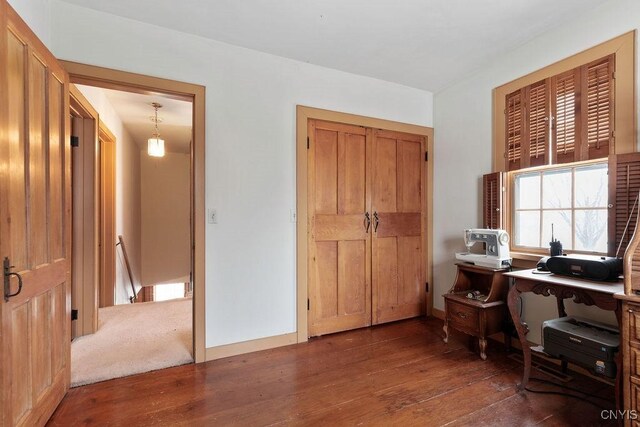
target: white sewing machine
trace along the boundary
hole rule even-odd
[[[456,259],[466,262],[481,266],[498,269],[511,267],[511,259],[509,249],[509,235],[505,230],[497,229],[466,229],[464,232],[464,240],[467,248],[467,252],[461,253],[456,253]],[[478,242],[485,243],[486,250],[486,254],[478,254],[470,252],[471,247]]]

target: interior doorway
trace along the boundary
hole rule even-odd
[[[130,123],[131,111],[116,113],[128,117],[125,132],[137,134],[139,163],[128,167],[138,171],[141,180],[130,187],[138,187],[141,209],[137,216],[139,223],[133,226],[145,235],[138,238],[130,233],[123,233],[127,251],[131,268],[125,268],[125,245],[111,245],[113,235],[121,233],[124,228],[108,217],[122,217],[122,208],[117,207],[118,192],[124,187],[109,172],[111,166],[125,148],[117,138],[122,136],[122,128],[113,132],[100,120],[98,163],[100,179],[98,188],[99,204],[99,259],[98,284],[95,295],[100,307],[117,306],[130,301],[145,302],[165,300],[167,304],[177,298],[189,298],[189,349],[195,362],[204,361],[204,274],[203,269],[204,228],[203,200],[204,160],[204,87],[72,63],[63,63],[70,74],[71,81],[79,85],[81,91],[104,111],[105,105],[101,100],[110,99],[109,104],[121,104],[119,110],[129,99],[149,107],[144,115],[146,123]],[[162,162],[147,155],[147,141],[157,125],[166,143],[166,153]],[[171,120],[177,104],[188,117],[188,123],[180,129]],[[152,105],[162,104],[157,121],[149,120],[155,114]],[[167,240],[174,247],[182,249],[168,255]],[[111,247],[115,248],[115,269],[109,260],[114,258]],[[178,139],[182,139],[180,148],[175,146]],[[110,113],[102,111],[101,115],[104,119]],[[180,200],[174,200],[168,195],[177,196]],[[109,198],[116,199],[116,203],[110,203]],[[181,138],[175,136],[182,130]]]

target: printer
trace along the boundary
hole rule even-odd
[[[593,372],[611,378],[616,378],[615,354],[619,350],[620,340],[619,330],[612,326],[576,317],[563,317],[543,322],[542,329],[544,352],[554,357],[575,363],[589,369]]]

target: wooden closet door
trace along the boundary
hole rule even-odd
[[[0,333],[0,426],[43,426],[69,388],[70,374],[70,283],[71,223],[70,166],[68,76],[52,55],[4,0],[0,0],[0,223],[0,261],[6,260],[12,271],[22,277],[22,289],[17,275],[11,275],[9,289],[4,288],[5,298],[0,299],[0,315],[2,322]]]
[[[311,120],[308,125],[309,145],[309,244],[309,335],[314,336],[367,326],[371,325],[371,290],[370,283],[371,241],[366,218],[369,193],[367,186],[367,165],[371,131],[361,127]]]
[[[374,213],[374,231],[372,239],[372,287],[373,325],[416,316],[424,314],[426,305],[425,286],[424,240],[426,200],[426,167],[425,156],[426,142],[424,137],[392,131],[375,130],[373,134],[373,168],[372,209]]]

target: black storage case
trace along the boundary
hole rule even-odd
[[[589,369],[593,372],[611,378],[616,378],[615,354],[619,349],[620,341],[619,330],[615,327],[576,317],[564,317],[545,321],[542,326],[544,352],[552,356],[572,362]]]

